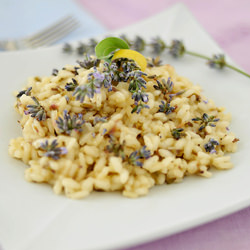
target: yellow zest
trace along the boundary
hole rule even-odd
[[[126,58],[134,60],[138,66],[139,66],[142,71],[146,71],[145,70],[147,66],[147,61],[145,57],[143,55],[136,51],[128,49],[121,49],[114,53],[112,60],[114,60],[118,58]]]

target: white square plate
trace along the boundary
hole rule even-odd
[[[52,189],[47,185],[27,183],[24,179],[24,164],[8,156],[8,143],[10,139],[21,135],[21,131],[17,123],[17,116],[13,108],[14,98],[11,93],[15,90],[21,90],[28,76],[43,75],[50,75],[53,68],[58,68],[76,61],[76,57],[63,54],[60,46],[40,49],[5,53],[0,54],[1,85],[0,98],[1,109],[0,132],[1,136],[0,147],[1,164],[0,185],[0,243],[5,249],[20,250],[55,250],[106,249],[126,247],[145,242],[175,233],[212,220],[246,207],[250,204],[250,97],[250,80],[239,74],[227,69],[221,71],[209,69],[202,59],[197,59],[187,55],[177,60],[171,58],[166,52],[163,56],[164,61],[173,65],[179,74],[187,77],[195,84],[200,84],[208,98],[214,99],[217,106],[226,106],[226,111],[232,113],[233,119],[231,129],[240,139],[238,152],[232,155],[232,160],[236,166],[231,170],[225,171],[215,171],[211,179],[206,179],[199,177],[187,177],[181,184],[166,185],[155,187],[151,190],[148,196],[137,199],[130,199],[122,197],[120,193],[94,193],[85,199],[77,201],[54,195]],[[116,32],[116,34],[127,33],[131,38],[138,34],[148,39],[157,35],[168,41],[175,38],[182,39],[188,49],[208,55],[221,51],[214,41],[210,38],[184,6],[178,5],[134,26]]]

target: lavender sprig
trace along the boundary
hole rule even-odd
[[[85,122],[83,119],[82,114],[78,114],[78,115],[75,114],[71,117],[67,110],[64,110],[63,114],[63,118],[61,117],[58,118],[58,120],[56,120],[56,123],[61,133],[71,134],[72,130],[74,130],[78,132],[81,132],[82,130],[82,126]]]
[[[221,119],[217,118],[214,117],[216,116],[209,116],[205,113],[203,113],[202,117],[197,117],[192,119],[192,121],[199,122],[200,122],[201,127],[200,125],[199,130],[200,131],[201,131],[207,126],[215,127],[216,126],[215,122],[217,122]]]
[[[25,94],[26,96],[30,96],[32,88],[33,87],[29,87],[27,90],[23,90],[19,92],[16,96],[18,98],[19,98],[23,95]]]
[[[207,60],[207,64],[213,68],[217,68],[221,69],[226,67],[231,69],[250,78],[250,74],[247,73],[242,70],[238,69],[238,68],[227,63],[224,55],[220,54],[216,54],[211,57],[195,52],[187,50],[184,44],[181,40],[175,39],[171,41],[170,45],[168,45],[159,37],[154,38],[152,42],[148,43],[141,37],[135,37],[134,41],[129,39],[125,36],[121,36],[128,44],[132,46],[132,48],[140,52],[144,51],[147,46],[153,47],[153,53],[158,55],[162,53],[167,50],[168,50],[173,57],[180,57],[185,54]],[[82,49],[80,54],[86,53],[90,51],[93,47],[94,43],[90,41],[90,44],[84,44],[84,49]],[[68,53],[72,53],[74,51],[71,45],[65,44],[63,51]]]
[[[24,111],[25,115],[26,115],[30,114],[31,116],[32,117],[38,120],[39,121],[44,121],[46,118],[46,113],[44,109],[40,104],[37,99],[33,96],[31,97],[32,99],[35,103],[34,105],[27,105],[27,110]]]
[[[161,90],[161,91],[164,95],[168,93],[171,93],[173,89],[173,81],[172,83],[170,76],[167,81],[164,79],[162,79],[162,83],[158,80],[156,80],[157,84],[157,85],[152,86],[157,90]]]
[[[54,139],[50,145],[47,139],[43,144],[43,141],[40,145],[40,150],[41,148],[44,152],[45,150],[44,156],[51,158],[55,160],[61,159],[60,158],[61,156],[67,154],[68,152],[66,147],[58,147],[58,144],[56,138],[55,141]]]
[[[219,145],[219,142],[214,139],[211,138],[208,143],[205,144],[204,147],[206,151],[206,152],[215,153],[216,153],[215,147]]]
[[[132,113],[136,112],[138,114],[140,113],[141,109],[145,108],[149,108],[149,106],[144,103],[147,103],[148,101],[148,94],[145,93],[143,89],[146,89],[146,80],[141,76],[146,76],[147,74],[141,71],[137,70],[135,71],[130,72],[126,75],[128,76],[129,86],[128,90],[132,93],[132,99],[134,99],[134,106],[136,106],[132,109]]]
[[[94,72],[89,73],[88,76],[88,83],[84,85],[77,86],[74,91],[72,95],[76,96],[76,100],[78,100],[82,103],[83,103],[86,96],[90,97],[88,98],[93,98],[95,93],[100,93],[100,88],[102,87],[105,77],[105,75],[97,70],[98,69],[94,68]]]

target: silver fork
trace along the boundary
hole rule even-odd
[[[38,47],[50,45],[64,37],[76,29],[79,25],[78,21],[73,18],[73,16],[66,16],[50,26],[28,37],[20,39],[12,40],[8,40],[0,41],[0,50],[16,50],[28,48],[36,48]]]

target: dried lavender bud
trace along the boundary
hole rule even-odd
[[[132,41],[132,45],[131,47],[135,50],[139,52],[142,52],[145,48],[146,43],[145,42],[143,38],[138,36],[137,35],[135,39],[133,43]]]
[[[65,89],[68,91],[74,91],[75,89],[78,85],[77,81],[73,78],[72,77],[72,82],[71,83],[67,83],[65,86]]]
[[[213,55],[212,59],[207,62],[210,67],[213,68],[217,68],[221,69],[226,65],[225,56],[222,54],[215,54],[217,55]]]
[[[95,125],[99,122],[103,122],[101,123],[107,122],[107,118],[105,117],[95,117],[93,123],[93,125]]]
[[[157,58],[152,58],[151,61],[148,62],[147,66],[150,67],[157,67],[162,65],[162,61],[161,61],[159,56],[155,57]]]
[[[53,68],[52,73],[53,76],[57,76],[58,74],[58,69],[54,69]]]
[[[89,45],[89,51],[91,54],[95,52],[95,48],[98,43],[98,41],[92,38],[89,40],[89,42],[88,47]]]
[[[56,119],[56,123],[61,133],[71,134],[72,130],[74,130],[78,132],[81,132],[82,130],[82,126],[85,122],[83,119],[82,114],[77,114],[79,115],[73,114],[72,118],[70,115],[69,115],[67,110],[64,110],[63,117],[64,118],[59,117],[57,121]]]
[[[197,117],[192,119],[192,121],[199,122],[200,122],[201,127],[200,125],[199,131],[201,131],[207,126],[215,127],[216,126],[215,122],[217,122],[221,119],[217,118],[214,117],[216,116],[209,116],[205,113],[203,113],[202,117]]]
[[[95,66],[98,67],[100,63],[100,60],[95,58],[91,58],[88,54],[85,54],[85,59],[83,61],[79,61],[79,59],[77,62],[82,68],[89,69]]]
[[[114,153],[114,155],[120,157],[124,160],[125,158],[124,148],[124,144],[120,144],[117,139],[113,135],[109,135],[110,137],[109,143],[106,147],[106,151],[108,151],[110,153]]]
[[[104,84],[105,76],[104,74],[96,70],[98,69],[94,68],[94,72],[89,73],[88,76],[88,83],[84,85],[78,86],[77,86],[72,94],[76,96],[76,100],[78,100],[82,103],[87,95],[89,98],[93,98],[95,93],[100,93],[100,90],[103,84]]]
[[[173,81],[172,83],[170,76],[167,81],[164,79],[162,79],[162,83],[158,80],[156,80],[157,84],[157,85],[152,86],[157,90],[161,90],[161,92],[165,95],[167,93],[171,93],[173,89]]]
[[[173,137],[177,140],[178,140],[183,136],[186,134],[183,132],[185,130],[182,128],[175,128],[177,129],[173,129],[171,133]]]
[[[57,160],[63,155],[67,154],[68,152],[66,147],[58,147],[57,148],[58,144],[56,139],[52,141],[51,145],[50,146],[47,139],[44,144],[43,141],[40,145],[40,150],[41,148],[44,152],[45,150],[44,156],[51,158],[55,160]]]
[[[76,50],[76,51],[78,55],[82,55],[88,52],[89,50],[89,49],[88,45],[84,44],[85,43],[80,42],[77,47]]]
[[[72,47],[69,43],[65,43],[63,47],[63,51],[64,53],[68,53],[69,54],[73,52],[73,48]]]
[[[163,101],[160,102],[163,104],[159,105],[159,109],[158,112],[162,112],[166,114],[167,115],[171,113],[175,110],[175,107],[173,107],[169,104],[171,103],[167,103]]]
[[[172,42],[169,49],[169,52],[173,57],[178,58],[176,57],[181,57],[185,52],[185,48],[183,42],[179,40],[172,40]]]
[[[146,146],[144,146],[139,150],[135,151],[130,154],[128,158],[128,163],[132,165],[141,167],[143,166],[143,162],[139,161],[141,159],[146,159],[150,158],[151,154],[152,153],[148,150],[146,150]]]
[[[219,142],[214,139],[211,138],[208,143],[205,144],[204,147],[206,151],[206,152],[215,153],[216,153],[215,147],[220,144],[219,143]]]
[[[37,99],[33,96],[32,98],[31,96],[32,100],[36,103],[33,105],[26,105],[27,109],[28,110],[24,111],[25,115],[31,114],[31,118],[32,117],[38,120],[39,121],[44,121],[46,118],[46,113],[44,109],[40,104]]]
[[[18,93],[16,97],[19,98],[23,95],[25,94],[26,96],[30,96],[32,88],[33,87],[29,87],[27,90],[23,90]]]
[[[130,46],[132,45],[130,41],[125,34],[121,34],[123,35],[120,35],[120,38],[123,40]]]
[[[139,114],[141,110],[145,108],[149,109],[150,107],[147,105],[141,102],[139,103],[135,102],[134,105],[134,107],[131,112],[132,113],[137,112],[135,113]]]
[[[167,46],[166,45],[163,40],[158,37],[154,38],[153,38],[151,43],[150,44],[151,48],[152,46],[152,52],[155,54],[159,54],[163,52]]]

